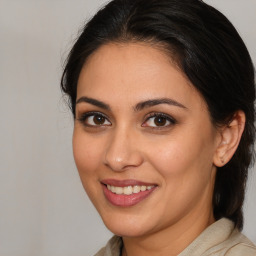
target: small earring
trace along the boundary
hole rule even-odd
[[[225,162],[222,156],[220,159],[222,164],[226,163]]]

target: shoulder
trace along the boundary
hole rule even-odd
[[[256,256],[256,248],[254,244],[245,236],[237,230],[234,226],[233,222],[224,218],[217,221],[200,234],[199,237],[194,240],[179,256],[232,256]]]
[[[230,237],[230,244],[229,248],[226,252],[225,256],[238,256],[242,255],[251,256],[256,256],[256,246],[246,237],[242,234],[240,232],[236,231],[234,235]]]
[[[104,256],[105,248],[104,246],[103,248],[98,251],[94,256]]]
[[[122,241],[121,237],[115,236],[113,236],[108,242],[106,246],[104,247],[93,256],[119,256],[121,248],[122,248]]]
[[[241,233],[236,229],[235,228],[227,238],[226,240],[219,244],[214,246],[209,252],[211,251],[211,253],[205,255],[214,256],[256,256],[256,247],[246,236]]]
[[[228,250],[226,254],[224,255],[227,256],[239,256],[243,255],[250,256],[256,256],[256,247],[254,246],[253,246],[246,244],[241,244],[243,243],[236,245]]]

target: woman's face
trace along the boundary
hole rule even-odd
[[[77,93],[76,116],[73,139],[74,158],[85,190],[98,211],[107,227],[114,233],[123,236],[142,236],[172,227],[176,225],[187,227],[192,224],[212,218],[212,197],[216,169],[213,162],[215,152],[220,140],[219,134],[211,123],[210,118],[205,101],[190,83],[186,77],[170,60],[162,51],[142,43],[128,43],[126,44],[110,44],[102,46],[88,60],[81,71],[78,83]]]

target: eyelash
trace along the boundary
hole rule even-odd
[[[148,114],[145,121],[143,122],[142,127],[148,127],[152,129],[163,129],[165,128],[176,124],[176,120],[168,115],[163,113],[155,112]],[[111,123],[105,115],[99,112],[88,112],[83,114],[82,115],[76,119],[84,125],[84,126],[89,127],[97,128],[102,127],[109,126],[113,125]],[[147,122],[152,118],[158,118],[158,117],[162,118],[169,122],[170,122],[170,124],[162,126],[151,126],[143,125]],[[89,117],[93,117],[98,116],[103,118],[109,122],[111,124],[109,125],[103,125],[105,124],[99,125],[101,124],[97,125],[98,124],[93,125],[87,124],[86,121]]]
[[[169,122],[170,122],[170,124],[162,126],[148,126],[149,128],[156,129],[164,129],[168,127],[176,124],[177,123],[175,119],[172,117],[166,114],[157,112],[152,112],[154,113],[151,113],[147,116],[146,121],[143,122],[142,126],[145,127],[147,126],[145,125],[143,125],[147,122],[152,118],[159,118],[159,117],[164,119]]]
[[[89,127],[101,127],[106,125],[104,125],[91,125],[86,123],[86,121],[89,117],[98,116],[103,118],[109,122],[110,124],[110,122],[106,116],[99,112],[88,112],[83,114],[78,118],[76,119],[84,125],[84,126]],[[107,125],[107,126],[111,126],[109,125]]]

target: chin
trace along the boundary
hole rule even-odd
[[[107,217],[102,216],[103,221],[105,225],[110,231],[116,235],[123,237],[138,237],[143,235],[151,228],[147,225],[151,222],[147,221],[146,224],[140,217],[136,216],[131,216],[128,214],[123,214],[117,215],[119,214],[113,214],[112,217]]]
[[[145,230],[143,230],[137,227],[137,228],[133,226],[128,226],[118,223],[120,224],[114,225],[106,225],[107,228],[114,234],[121,237],[138,237],[142,236],[146,233]]]

